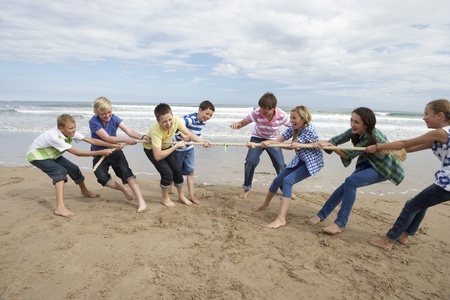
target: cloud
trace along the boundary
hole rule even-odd
[[[153,72],[189,74],[186,82],[193,82],[192,78],[201,78],[204,83],[225,78],[264,82],[283,91],[309,92],[307,97],[344,97],[370,99],[388,98],[391,104],[393,98],[419,101],[422,108],[423,97],[448,97],[450,77],[450,22],[446,11],[447,1],[352,1],[236,1],[147,1],[143,0],[119,1],[57,1],[5,0],[0,3],[0,62],[16,62],[28,64],[79,64],[113,62],[150,70],[146,76],[154,76]],[[131,68],[126,74],[137,72]]]

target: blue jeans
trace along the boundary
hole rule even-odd
[[[404,232],[411,236],[415,234],[420,225],[420,224],[424,217],[428,208],[433,206],[450,200],[450,192],[434,184],[432,184],[426,188],[414,197],[406,202],[399,216],[391,229],[387,232],[386,236],[393,242],[397,241],[400,236]]]
[[[183,175],[190,175],[194,173],[195,158],[194,147],[192,147],[187,150],[181,151],[175,151],[177,157],[178,163],[179,161],[181,171]]]
[[[255,170],[260,161],[260,157],[263,151],[267,151],[270,158],[275,169],[277,176],[285,168],[284,155],[283,157],[282,149],[277,147],[267,148],[256,147],[258,148],[249,149],[246,156],[245,161],[245,172],[244,183],[242,187],[245,190],[250,190],[252,185],[253,178]],[[259,143],[268,140],[255,137],[251,137],[250,142]]]
[[[344,183],[339,186],[332,194],[317,214],[320,220],[324,220],[342,201],[341,207],[338,213],[337,218],[334,223],[343,228],[346,226],[349,217],[356,198],[356,189],[360,187],[371,185],[379,182],[386,181],[386,178],[379,174],[371,165],[367,160],[366,162],[359,164],[351,175],[345,179]]]
[[[160,160],[156,160],[151,149],[147,149],[143,148],[146,155],[155,167],[161,176],[160,183],[160,187],[164,189],[169,189],[172,181],[174,181],[174,185],[178,187],[179,186],[183,185],[184,180],[181,171],[177,158],[175,151],[170,154],[165,158]]]
[[[278,189],[283,185],[283,197],[292,198],[292,189],[294,184],[303,180],[311,176],[307,169],[305,162],[301,161],[300,160],[299,164],[292,168],[285,168],[273,181],[269,188],[269,192],[276,193]]]
[[[62,155],[56,159],[37,160],[30,163],[44,172],[52,179],[54,185],[55,184],[63,179],[67,183],[67,175],[69,175],[73,181],[77,184],[84,181],[84,176],[83,176],[79,167],[64,157]]]

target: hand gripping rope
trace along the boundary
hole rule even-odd
[[[363,151],[365,151],[367,147],[357,147],[335,146],[326,146],[319,148],[315,147],[312,143],[310,144],[298,144],[296,148],[312,149],[335,150]],[[403,148],[402,150],[390,150],[380,151],[380,155],[390,154],[401,161],[405,161],[406,157],[406,152]],[[238,143],[216,142],[209,142],[209,145],[214,146],[224,146],[225,152],[227,147],[231,146],[235,146],[246,147],[248,143]],[[291,143],[279,143],[277,144],[268,144],[267,147],[291,148]],[[185,142],[186,146],[192,145],[197,146],[202,146],[205,144],[202,142]],[[102,156],[102,157],[96,164],[93,169],[95,171],[104,159],[106,156]],[[261,147],[261,143],[252,143],[256,147]],[[177,142],[165,142],[165,144],[174,144]],[[137,140],[138,143],[143,143],[143,140]]]

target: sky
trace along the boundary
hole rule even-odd
[[[158,0],[97,1],[0,0],[0,100],[19,101],[37,101],[90,102],[102,95],[116,102],[166,102],[170,104],[197,103],[207,99],[216,104],[257,105],[259,98],[268,90],[277,96],[279,106],[305,105],[314,108],[354,108],[363,105],[377,110],[414,111],[421,112],[428,101],[441,98],[450,99],[450,2],[446,0],[377,0],[318,0],[294,1],[218,0],[190,1]]]

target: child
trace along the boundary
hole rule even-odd
[[[182,148],[178,148],[175,152],[183,175],[186,175],[188,188],[189,200],[197,205],[201,203],[196,197],[194,193],[194,157],[195,159],[194,150],[194,146],[190,144],[190,146]],[[206,124],[204,123],[212,117],[215,111],[214,105],[210,101],[206,100],[201,102],[199,106],[198,111],[184,116],[183,118],[185,125],[191,132],[201,138],[201,131]],[[176,141],[180,141],[182,138],[175,134]]]
[[[283,185],[283,195],[280,210],[276,219],[271,223],[266,226],[270,228],[277,228],[286,225],[286,216],[292,195],[292,189],[294,184],[318,173],[323,166],[323,154],[321,149],[304,149],[300,147],[302,144],[318,142],[318,135],[314,126],[310,123],[311,119],[311,115],[308,109],[304,106],[297,106],[291,110],[290,117],[291,126],[280,136],[274,141],[263,141],[260,146],[267,148],[271,144],[284,142],[292,137],[292,142],[291,146],[297,153],[289,164],[273,181],[269,188],[266,198],[264,202],[253,207],[252,209],[255,213],[267,207],[279,188]]]
[[[440,99],[429,102],[425,107],[423,120],[426,122],[427,128],[434,129],[418,137],[407,140],[396,141],[389,143],[374,145],[367,147],[366,152],[371,153],[377,153],[382,150],[395,150],[404,149],[408,152],[413,152],[431,148],[433,152],[441,162],[441,167],[435,174],[435,179],[433,183],[407,202],[405,204],[399,216],[392,227],[387,233],[385,238],[381,239],[376,239],[369,241],[373,245],[387,250],[391,250],[394,243],[398,241],[401,245],[409,243],[409,236],[413,236],[418,229],[423,219],[428,208],[450,200],[450,150],[450,102],[445,99]]]
[[[288,126],[290,125],[289,116],[282,110],[277,107],[277,100],[274,94],[267,92],[258,101],[259,108],[253,111],[240,121],[230,124],[231,129],[239,129],[255,121],[255,125],[250,140],[251,143],[260,143],[269,140],[276,140],[280,135],[279,129],[281,125]],[[261,154],[265,150],[268,154],[271,160],[277,174],[278,175],[285,167],[284,159],[282,151],[280,148],[249,148],[245,161],[245,171],[243,188],[244,192],[238,197],[245,199],[248,195],[251,188],[254,174],[256,168],[259,163]]]
[[[149,136],[152,143],[144,143],[144,151],[149,159],[161,175],[160,185],[162,196],[161,203],[168,207],[173,207],[176,205],[169,199],[169,190],[172,180],[177,189],[179,201],[189,206],[193,203],[183,195],[183,176],[174,150],[185,147],[185,141],[180,141],[171,146],[172,139],[178,130],[189,137],[189,139],[195,142],[202,142],[205,147],[211,146],[208,141],[204,141],[198,136],[190,132],[179,117],[173,116],[171,108],[168,104],[160,103],[155,107],[154,112],[157,122],[153,123],[147,133],[147,140]]]
[[[346,168],[350,164],[353,158],[358,157],[355,170],[331,195],[317,215],[307,220],[312,226],[323,220],[342,202],[337,218],[333,224],[327,227],[323,228],[323,232],[334,235],[342,232],[345,228],[354,203],[356,199],[356,189],[362,187],[389,180],[396,185],[400,184],[404,177],[404,172],[399,160],[390,154],[385,155],[368,155],[361,151],[337,149],[333,151],[340,156],[343,164]],[[388,142],[387,138],[382,132],[375,128],[376,122],[376,117],[372,110],[364,107],[353,110],[350,121],[350,129],[332,138],[328,141],[319,142],[320,146],[333,146],[342,144],[351,141],[354,146],[359,147],[365,147],[371,145]]]
[[[65,207],[64,200],[64,183],[67,182],[67,175],[69,175],[74,182],[79,185],[82,195],[92,198],[100,196],[88,190],[85,184],[83,176],[79,167],[64,157],[63,156],[64,152],[66,151],[77,156],[87,156],[102,155],[107,156],[113,151],[110,149],[106,149],[95,151],[88,151],[78,150],[70,144],[73,141],[77,142],[84,141],[91,144],[109,147],[120,148],[120,145],[115,145],[86,137],[82,134],[76,131],[76,123],[74,118],[66,113],[57,117],[57,127],[46,131],[38,136],[30,146],[27,155],[27,159],[31,164],[40,169],[52,179],[55,186],[56,196],[56,207],[54,214],[59,216],[70,217],[75,215]]]
[[[93,110],[95,115],[89,120],[89,125],[91,132],[91,137],[97,139],[112,143],[124,143],[128,145],[136,145],[136,139],[144,139],[146,136],[126,126],[122,119],[116,115],[112,113],[112,104],[110,100],[104,97],[99,97],[94,101]],[[122,192],[129,201],[133,200],[133,196],[125,187],[114,180],[109,173],[109,167],[112,167],[116,175],[121,179],[123,184],[127,183],[137,199],[138,203],[138,207],[137,212],[144,212],[147,206],[144,200],[135,176],[129,166],[125,156],[122,150],[118,150],[113,152],[110,156],[103,160],[94,172],[98,182],[102,185]],[[129,136],[127,137],[117,137],[117,128],[119,128]],[[94,167],[101,157],[101,156],[96,156],[93,160]],[[93,145],[90,150],[99,150],[104,148]]]

